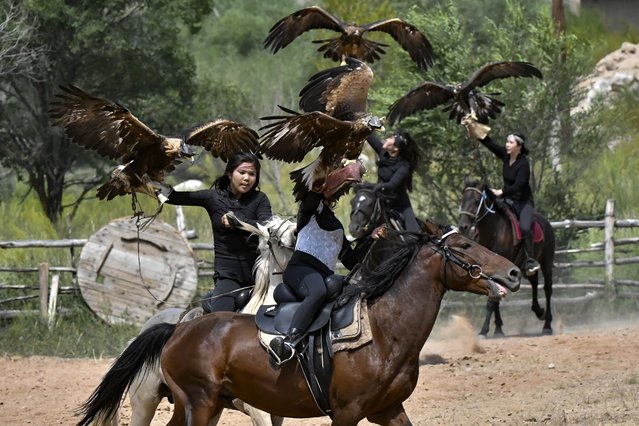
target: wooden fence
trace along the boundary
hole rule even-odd
[[[608,200],[604,220],[599,221],[567,219],[550,223],[556,229],[576,229],[599,228],[604,230],[604,241],[585,248],[573,248],[557,250],[557,255],[554,266],[556,270],[584,268],[604,268],[604,279],[573,284],[557,282],[552,286],[556,289],[570,289],[595,290],[584,295],[567,298],[552,298],[558,303],[579,303],[597,296],[599,291],[610,298],[621,297],[639,297],[639,280],[615,279],[615,270],[617,266],[639,263],[639,257],[620,257],[615,250],[620,246],[639,245],[639,238],[614,239],[615,229],[639,227],[639,219],[616,219],[614,211],[614,200]],[[3,266],[0,262],[0,278],[2,273],[26,273],[37,274],[39,283],[31,285],[20,285],[0,281],[0,291],[7,290],[23,293],[22,295],[0,299],[0,318],[11,317],[22,314],[38,314],[52,323],[56,312],[57,298],[59,294],[79,293],[76,278],[76,249],[86,243],[88,239],[67,239],[65,240],[36,240],[0,241],[0,253],[6,250],[17,249],[57,248],[71,250],[72,265],[54,266],[44,263],[36,266],[19,268]],[[40,309],[31,311],[2,310],[2,304],[31,299],[39,299]],[[577,255],[603,251],[603,260],[561,261],[563,255]],[[209,277],[214,273],[211,263],[201,259],[198,263],[198,276]],[[191,248],[195,251],[213,251],[213,244],[205,243],[192,243]],[[59,286],[61,274],[69,275],[69,279],[61,280],[72,285]],[[521,300],[522,304],[530,301]],[[523,288],[529,287],[526,283]]]

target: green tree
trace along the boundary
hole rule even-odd
[[[407,59],[401,58],[375,93],[375,108],[382,110],[423,80],[447,82],[462,82],[472,72],[484,63],[505,60],[530,61],[543,71],[544,79],[508,79],[492,82],[488,91],[499,92],[506,106],[499,118],[491,123],[493,139],[502,142],[510,131],[520,131],[528,137],[532,149],[533,183],[538,209],[552,217],[589,210],[590,206],[579,202],[575,195],[577,183],[584,173],[584,166],[596,160],[596,151],[601,150],[601,133],[607,130],[603,127],[590,125],[597,118],[598,108],[571,114],[570,140],[563,138],[558,121],[565,108],[570,112],[576,107],[579,97],[574,95],[574,85],[580,75],[587,73],[590,45],[569,34],[556,34],[548,7],[534,7],[535,1],[528,4],[509,0],[502,3],[499,21],[483,16],[474,8],[462,14],[455,1],[424,10],[414,8],[407,20],[428,32],[438,54],[436,65],[424,75],[414,68]],[[486,149],[479,149],[479,161],[476,160],[475,147],[466,137],[462,128],[447,119],[447,115],[439,110],[415,114],[400,124],[409,130],[421,144],[426,160],[419,171],[422,183],[414,193],[422,215],[455,222],[458,214],[456,209],[464,176],[486,173],[496,187],[501,181],[501,166]]]
[[[210,0],[92,1],[34,0],[22,3],[22,13],[36,24],[32,37],[33,46],[43,46],[47,53],[33,57],[31,67],[38,72],[32,76],[9,74],[0,76],[0,157],[3,165],[16,171],[20,178],[27,180],[51,222],[59,226],[63,207],[63,192],[68,183],[82,183],[81,197],[107,174],[103,162],[72,145],[59,130],[50,127],[47,115],[48,106],[59,84],[72,83],[101,96],[116,100],[130,108],[135,114],[160,132],[169,132],[194,124],[192,104],[196,89],[194,61],[184,42],[188,35],[198,31],[202,20],[211,10]],[[73,166],[77,180],[66,178]]]

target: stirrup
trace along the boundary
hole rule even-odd
[[[290,360],[295,356],[295,348],[290,342],[286,341],[281,337],[276,337],[269,342],[268,351],[272,359],[278,366]]]
[[[526,259],[526,276],[532,276],[540,270],[540,266],[538,262],[536,260],[532,259],[528,259],[527,261]]]

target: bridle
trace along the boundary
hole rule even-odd
[[[443,265],[444,287],[445,291],[449,290],[449,286],[447,284],[447,266],[449,261],[466,271],[472,279],[477,279],[482,278],[488,281],[490,286],[490,297],[499,297],[499,290],[496,284],[492,278],[484,273],[481,265],[474,263],[469,263],[463,260],[460,256],[462,253],[450,247],[446,243],[446,239],[451,235],[459,232],[455,229],[447,232],[439,238],[433,240],[434,244],[432,248],[435,252],[441,254],[444,259]]]
[[[277,274],[282,274],[286,266],[281,264],[275,251],[274,246],[292,251],[295,249],[295,244],[291,245],[284,242],[281,237],[282,234],[281,231],[284,226],[290,226],[293,222],[288,219],[281,222],[274,230],[268,229],[269,235],[268,242],[267,242],[270,254],[272,258],[276,263],[280,270]]]
[[[480,194],[480,198],[474,213],[464,210],[460,205],[460,214],[465,215],[470,217],[472,221],[471,228],[476,226],[486,215],[496,213],[493,201],[489,206],[487,202],[488,200],[488,195],[486,190],[480,190],[474,187],[466,187],[463,192],[464,194],[468,191],[473,191]]]
[[[379,220],[380,215],[383,211],[381,203],[379,196],[375,196],[373,189],[366,189],[364,188],[357,192],[366,192],[367,194],[371,194],[375,197],[375,201],[373,209],[370,215],[366,215],[358,206],[362,203],[357,203],[351,214],[351,217],[358,212],[363,215],[366,220],[366,224],[362,228],[364,235],[368,234]]]

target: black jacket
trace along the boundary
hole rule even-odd
[[[186,192],[172,191],[168,198],[168,204],[199,206],[204,207],[208,214],[212,225],[214,241],[215,257],[255,261],[258,255],[257,247],[258,241],[257,236],[251,236],[248,232],[232,228],[225,228],[222,222],[222,216],[232,210],[239,219],[256,227],[257,222],[263,223],[272,217],[270,201],[264,193],[257,191],[252,191],[236,199],[229,190],[220,190],[213,188],[208,190]]]
[[[409,162],[399,156],[393,157],[383,149],[383,144],[376,134],[372,134],[367,139],[372,148],[376,151],[379,159],[377,163],[378,185],[382,192],[393,197],[388,202],[388,206],[393,209],[400,210],[410,206],[410,199],[408,195],[407,187],[411,176]]]
[[[485,146],[496,156],[502,160],[503,166],[502,174],[503,178],[503,193],[502,197],[511,199],[520,203],[522,202],[533,201],[532,191],[529,183],[530,177],[530,166],[527,158],[524,154],[520,154],[512,165],[509,164],[510,158],[504,146],[496,144],[489,136],[479,141]]]

